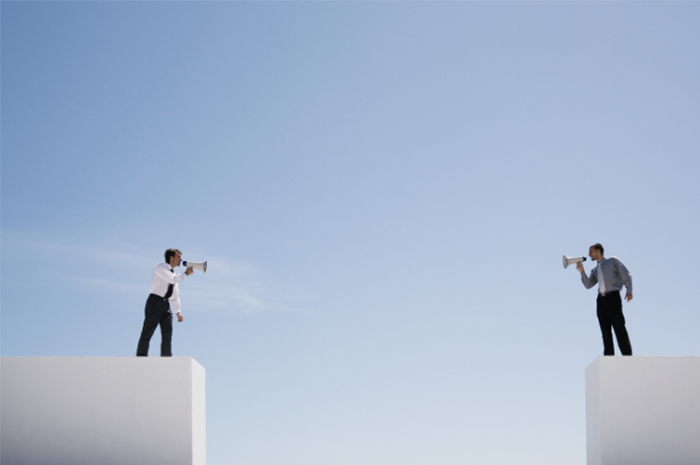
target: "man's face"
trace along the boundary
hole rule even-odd
[[[589,256],[592,260],[597,261],[600,259],[602,254],[601,253],[597,248],[591,247],[589,249]]]
[[[181,258],[181,254],[180,252],[176,252],[174,256],[171,259],[170,263],[171,267],[181,266],[180,265],[182,261]]]

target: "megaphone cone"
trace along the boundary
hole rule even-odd
[[[566,268],[571,264],[586,261],[586,257],[582,256],[578,257],[569,257],[563,256],[563,264],[564,268]]]
[[[184,261],[182,263],[184,267],[189,268],[194,268],[200,270],[205,273],[206,273],[207,267],[207,262],[198,263],[194,262]]]

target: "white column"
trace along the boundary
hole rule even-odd
[[[586,368],[587,465],[700,465],[700,357],[638,357],[607,356],[598,358]]]
[[[125,357],[2,357],[0,369],[1,382],[0,389],[0,459],[3,464],[26,465],[68,464],[73,465],[206,465],[205,392],[205,369],[190,357]]]

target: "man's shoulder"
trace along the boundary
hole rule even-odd
[[[617,257],[613,256],[608,258],[610,265],[616,269],[618,269],[622,268],[626,270],[627,269],[623,262]]]

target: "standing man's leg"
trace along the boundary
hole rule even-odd
[[[144,322],[141,335],[137,347],[137,356],[148,356],[148,353],[150,340],[158,324],[160,324],[164,314],[169,310],[169,305],[156,296],[150,295],[146,303]]]
[[[161,333],[162,337],[161,350],[161,356],[172,357],[172,351],[171,344],[172,346],[173,316],[172,311],[168,310],[163,316],[160,322]]]
[[[614,355],[614,345],[612,333],[612,323],[608,315],[607,302],[607,296],[604,297],[600,295],[597,298],[597,315],[602,335],[604,347],[604,356],[610,356]]]
[[[145,314],[142,330],[137,348],[137,356],[148,356],[148,353],[150,340],[160,320],[157,310],[149,297],[146,303],[144,312]]]
[[[613,293],[610,298],[609,315],[618,343],[622,355],[630,356],[633,355],[628,333],[625,326],[626,322],[622,310],[622,301],[619,293]]]

